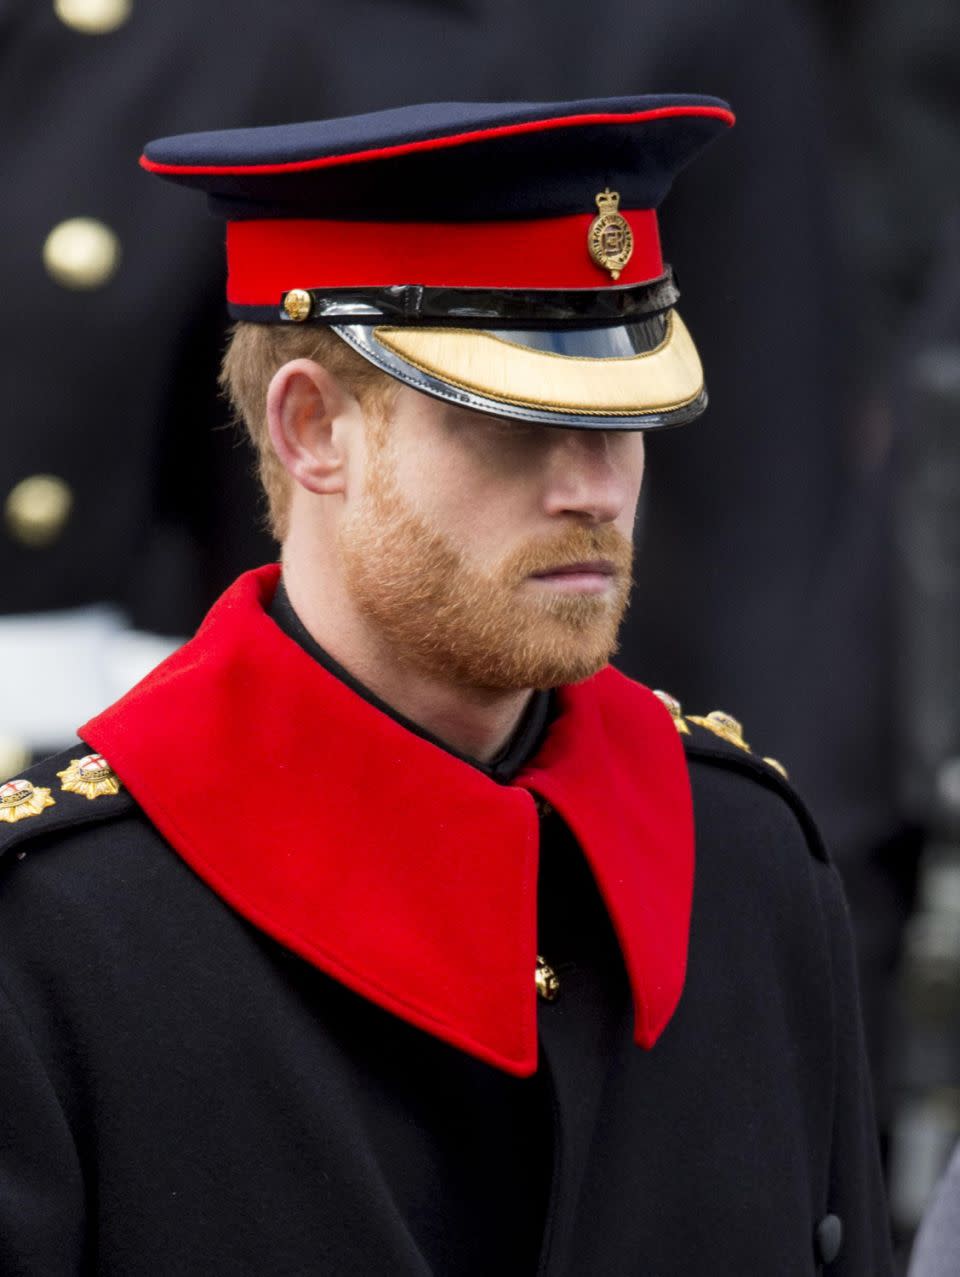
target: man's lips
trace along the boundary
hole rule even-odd
[[[617,575],[617,566],[608,560],[592,560],[554,566],[531,574],[529,580],[540,582],[566,592],[577,593],[600,593],[606,590]]]
[[[543,579],[551,577],[574,575],[599,575],[608,577],[616,575],[617,570],[615,565],[607,560],[594,560],[554,566],[531,574],[534,579]]]

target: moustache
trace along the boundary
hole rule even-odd
[[[518,585],[531,575],[565,568],[578,564],[604,560],[612,565],[616,578],[630,577],[634,550],[631,540],[610,524],[597,527],[572,526],[555,536],[531,538],[509,554],[504,561],[498,574],[507,584]]]

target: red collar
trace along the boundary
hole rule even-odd
[[[80,729],[83,739],[106,756],[156,827],[197,874],[241,915],[334,978],[411,1023],[510,1073],[526,1077],[538,1066],[535,986],[538,818],[530,790],[543,796],[566,821],[589,860],[618,934],[633,988],[637,1043],[652,1047],[677,1007],[684,983],[693,879],[693,818],[685,755],[669,714],[648,690],[608,668],[585,683],[558,689],[558,713],[540,752],[507,787],[399,725],[323,669],[265,614],[280,572],[273,565],[242,576],[215,605],[197,635],[115,705]]]

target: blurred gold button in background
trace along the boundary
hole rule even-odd
[[[21,740],[0,735],[0,784],[27,768],[31,760],[31,752]]]
[[[129,18],[132,8],[132,0],[54,0],[54,10],[57,16],[65,25],[85,34],[105,34],[117,29]]]
[[[118,237],[107,225],[93,218],[79,217],[62,222],[50,232],[44,245],[43,258],[46,271],[56,282],[67,288],[81,290],[97,288],[107,283],[115,273],[119,265],[121,250]]]
[[[7,526],[12,536],[23,545],[33,548],[42,548],[51,544],[59,537],[69,517],[73,504],[73,495],[70,487],[64,480],[52,475],[35,475],[24,479],[13,488],[6,499],[4,510]]]

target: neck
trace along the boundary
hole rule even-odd
[[[409,664],[387,645],[355,611],[335,575],[306,569],[285,552],[283,565],[285,586],[292,606],[310,634],[345,670],[394,710],[459,753],[483,763],[489,763],[507,743],[515,731],[532,694],[532,689],[502,691],[453,685]],[[323,582],[323,590],[317,590],[317,582]]]

